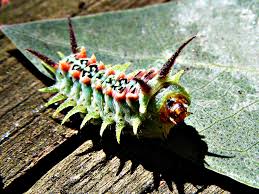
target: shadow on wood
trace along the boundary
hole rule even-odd
[[[78,156],[86,154],[92,151],[103,149],[106,154],[107,162],[111,159],[116,156],[120,159],[120,166],[117,175],[118,175],[125,165],[126,161],[132,160],[131,173],[141,164],[146,170],[153,172],[153,184],[146,188],[145,193],[151,192],[160,186],[161,181],[165,181],[171,191],[173,190],[172,183],[173,181],[176,185],[177,189],[179,193],[184,193],[184,183],[191,183],[196,186],[198,190],[197,193],[201,192],[209,186],[211,185],[215,185],[234,193],[255,192],[255,189],[239,183],[238,182],[227,177],[211,171],[204,167],[205,163],[204,159],[206,154],[214,157],[229,158],[233,156],[223,156],[208,152],[207,144],[202,140],[203,136],[200,136],[196,130],[191,126],[182,123],[181,125],[174,127],[166,140],[143,139],[139,139],[134,136],[126,135],[122,135],[121,144],[119,145],[116,143],[115,134],[110,131],[105,133],[103,138],[100,141],[94,142],[94,147],[86,153],[79,154]]]
[[[4,185],[2,176],[0,176],[0,193],[4,192],[3,191],[3,189]]]

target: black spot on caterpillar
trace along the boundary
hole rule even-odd
[[[130,73],[126,75],[123,71],[118,71],[113,67],[106,67],[101,61],[97,62],[95,54],[88,58],[85,47],[78,47],[70,18],[68,18],[71,48],[72,54],[62,58],[59,62],[55,62],[44,55],[31,49],[26,49],[31,53],[43,61],[46,68],[52,72],[55,78],[56,82],[53,86],[40,89],[41,92],[57,93],[45,104],[48,106],[54,103],[63,101],[54,113],[54,116],[67,107],[73,107],[63,119],[62,124],[68,120],[74,114],[79,113],[83,113],[84,117],[81,125],[81,129],[88,122],[99,120],[101,123],[100,136],[108,126],[115,123],[116,138],[119,144],[122,130],[128,125],[132,127],[135,135],[139,133],[138,130],[141,126],[142,133],[149,137],[166,137],[173,126],[181,122],[189,115],[188,108],[190,104],[190,96],[184,87],[179,84],[180,77],[183,73],[183,69],[171,77],[170,71],[177,57],[185,46],[197,36],[192,37],[182,44],[177,50],[160,69],[153,68],[149,70],[140,70],[136,73]],[[121,65],[119,69],[126,69],[126,65]]]

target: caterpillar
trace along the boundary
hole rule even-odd
[[[174,75],[170,75],[170,71],[174,64],[176,59],[184,47],[197,36],[193,36],[182,44],[160,69],[154,68],[147,70],[138,70],[128,74],[125,72],[129,64],[110,66],[105,65],[102,61],[98,62],[94,54],[88,57],[85,47],[78,47],[71,19],[68,17],[68,28],[70,36],[70,43],[72,53],[68,56],[63,56],[59,62],[54,61],[48,57],[30,48],[25,49],[41,60],[45,68],[52,74],[55,79],[55,84],[51,86],[40,89],[41,92],[54,93],[56,94],[44,105],[48,106],[58,102],[62,102],[53,114],[54,117],[61,111],[69,107],[73,107],[65,116],[61,124],[64,124],[73,114],[80,113],[84,116],[80,128],[82,128],[89,122],[100,123],[100,135],[102,136],[105,130],[110,125],[115,124],[115,130],[117,142],[120,143],[120,137],[123,129],[128,126],[132,127],[134,135],[138,135],[143,134],[148,137],[166,137],[169,133],[172,127],[182,122],[189,115],[188,108],[191,102],[189,93],[179,82],[184,71],[182,70]]]

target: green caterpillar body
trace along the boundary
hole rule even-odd
[[[142,135],[146,137],[166,137],[173,126],[182,122],[189,115],[188,108],[190,104],[190,96],[183,86],[178,83],[183,72],[183,70],[172,76],[169,73],[177,57],[181,51],[195,36],[186,41],[159,70],[155,68],[148,70],[139,70],[126,75],[125,72],[129,64],[110,66],[105,66],[102,62],[98,62],[94,54],[89,58],[84,47],[78,48],[70,19],[68,19],[72,54],[63,58],[57,63],[36,51],[27,48],[27,50],[42,60],[46,68],[54,75],[56,82],[54,85],[40,90],[42,92],[57,93],[45,104],[48,106],[54,103],[62,101],[62,102],[53,115],[56,116],[59,112],[68,107],[73,107],[66,115],[63,120],[62,124],[68,120],[73,115],[80,112],[84,117],[80,127],[83,128],[87,122],[96,121],[100,121],[101,125],[100,132],[101,137],[106,128],[111,124],[115,124],[116,138],[119,144],[122,130],[127,126],[131,126],[135,135]]]

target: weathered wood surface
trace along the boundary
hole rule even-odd
[[[60,120],[51,118],[53,108],[46,109],[42,106],[49,96],[38,93],[37,90],[49,82],[36,71],[7,38],[0,31],[0,139],[0,176],[2,182],[0,192],[11,193],[66,193],[84,193],[88,192],[99,193],[109,192],[114,193],[126,192],[139,193],[168,193],[172,191],[176,193],[192,193],[202,191],[202,193],[215,193],[243,191],[254,191],[249,188],[225,177],[198,167],[174,155],[169,155],[161,151],[156,143],[145,143],[130,139],[125,139],[125,144],[118,146],[113,136],[105,137],[101,140],[95,127],[90,125],[88,131],[77,131],[79,127],[72,123],[65,126],[60,126]],[[63,17],[88,14],[112,10],[124,9],[164,2],[167,0],[131,0],[120,1],[102,0],[98,1],[90,0],[76,0],[72,1],[58,0],[11,0],[11,4],[0,11],[0,24],[10,24],[31,21],[39,19]],[[205,186],[194,187],[196,184]]]

